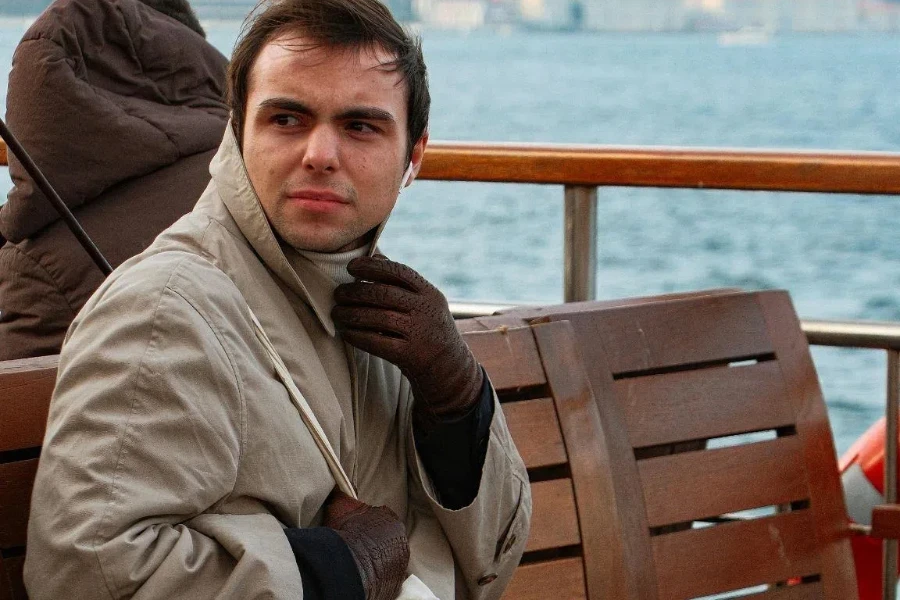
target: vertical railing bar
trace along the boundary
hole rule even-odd
[[[571,302],[591,300],[596,299],[597,250],[597,188],[593,186],[574,186],[566,185],[564,195],[564,302]]]
[[[887,349],[887,395],[886,418],[886,463],[884,477],[885,503],[892,504],[897,502],[898,420],[900,416],[900,351],[893,349]],[[883,600],[896,600],[898,552],[898,541],[885,539],[883,547]]]

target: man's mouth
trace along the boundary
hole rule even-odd
[[[349,204],[349,201],[339,194],[327,190],[305,189],[291,191],[287,195],[288,201],[306,210],[322,212],[335,210]]]

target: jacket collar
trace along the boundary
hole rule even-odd
[[[330,313],[334,305],[333,294],[336,284],[310,261],[288,246],[280,244],[266,216],[250,180],[230,120],[221,145],[210,165],[212,179],[226,208],[242,233],[262,261],[283,283],[309,306],[329,336],[335,336],[336,329]],[[386,224],[387,220],[377,227],[368,255],[376,253],[376,245]]]

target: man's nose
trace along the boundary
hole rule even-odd
[[[303,161],[303,168],[309,171],[327,173],[335,171],[339,165],[339,153],[340,139],[338,133],[329,127],[321,126],[312,129],[308,136],[306,150]]]

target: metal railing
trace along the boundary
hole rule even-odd
[[[419,179],[482,182],[525,183],[564,186],[564,302],[595,300],[598,267],[596,254],[598,191],[599,186],[650,187],[892,195],[900,195],[900,153],[795,152],[668,148],[651,148],[435,142],[428,147]],[[900,323],[805,321],[801,325],[811,345],[880,349],[887,353],[886,436],[885,503],[897,502],[898,416],[900,409]],[[883,599],[896,600],[898,541],[885,539],[883,555]],[[459,317],[486,316],[506,306],[455,303],[450,306]]]
[[[900,195],[900,153],[793,152],[722,149],[652,148],[557,145],[433,142],[428,147],[418,179],[452,181],[522,183],[564,186],[564,302],[591,300],[596,297],[597,259],[596,255],[598,188],[604,186],[739,190]]]

